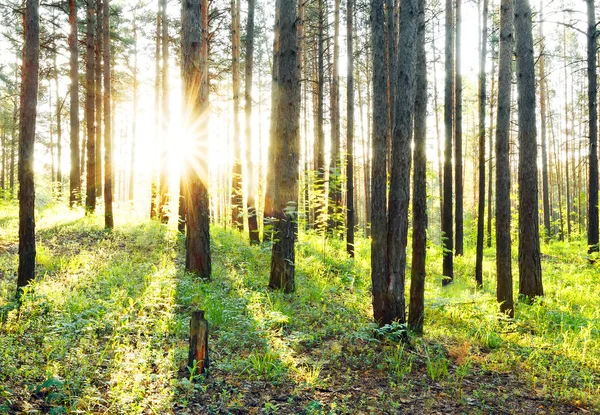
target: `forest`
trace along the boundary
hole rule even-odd
[[[153,0],[0,0],[0,414],[600,414],[600,274],[598,190],[598,7],[593,0]]]

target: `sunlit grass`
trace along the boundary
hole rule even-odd
[[[496,313],[493,249],[485,251],[483,290],[474,289],[474,252],[469,250],[455,261],[455,281],[447,287],[441,288],[441,250],[433,243],[428,252],[425,335],[405,347],[397,344],[397,326],[378,332],[372,322],[368,240],[358,238],[356,259],[347,258],[343,240],[324,240],[322,235],[301,233],[297,246],[297,291],[289,295],[267,289],[270,260],[270,246],[248,246],[245,236],[230,229],[212,227],[213,281],[201,281],[183,272],[183,240],[172,228],[137,218],[130,211],[116,217],[119,226],[112,232],[104,231],[101,216],[84,217],[81,211],[55,206],[38,211],[38,277],[27,293],[20,311],[10,308],[16,282],[16,208],[7,204],[0,216],[7,224],[0,238],[0,307],[8,311],[0,329],[0,414],[4,408],[63,408],[66,412],[137,413],[171,413],[198,403],[207,413],[226,413],[249,405],[252,390],[270,385],[271,392],[260,400],[264,408],[293,408],[297,411],[325,410],[350,413],[377,409],[374,398],[387,408],[399,408],[407,396],[419,395],[425,408],[433,408],[437,402],[429,387],[437,383],[456,404],[492,412],[506,397],[495,389],[486,376],[508,376],[518,382],[515,394],[594,408],[600,406],[600,274],[597,266],[588,264],[583,243],[565,242],[542,246],[546,297],[530,305],[517,302],[515,320],[505,320]],[[208,379],[198,378],[186,368],[189,314],[195,308],[205,309],[210,328],[211,366]],[[315,397],[316,389],[346,391],[326,401]],[[291,402],[272,401],[273,393],[285,394]],[[365,384],[378,389],[360,392]],[[518,280],[516,261],[513,279]]]

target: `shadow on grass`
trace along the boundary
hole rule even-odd
[[[75,410],[84,412],[139,413],[149,410],[161,412],[170,410],[172,396],[170,391],[172,346],[175,342],[170,333],[174,331],[174,301],[175,273],[170,261],[174,241],[171,235],[162,225],[151,223],[129,225],[112,233],[100,229],[99,220],[85,218],[40,230],[38,234],[38,278],[26,291],[20,313],[15,310],[0,329],[0,382],[11,394],[0,394],[0,407],[13,411],[37,409],[43,411]]]

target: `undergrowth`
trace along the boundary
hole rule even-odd
[[[17,209],[3,202],[0,215],[0,413],[41,411],[47,413],[244,413],[251,407],[262,413],[375,413],[401,411],[413,413],[445,412],[490,413],[499,408],[542,408],[558,414],[580,406],[592,412],[600,406],[600,272],[587,262],[584,245],[575,241],[543,245],[544,298],[531,304],[517,303],[515,319],[502,318],[496,313],[493,249],[485,252],[483,289],[473,289],[474,252],[456,258],[454,283],[441,288],[441,251],[433,243],[428,251],[425,337],[411,336],[410,344],[401,343],[405,327],[397,324],[378,329],[371,321],[369,242],[359,238],[356,259],[346,258],[344,242],[301,232],[297,247],[297,291],[290,295],[267,290],[270,246],[248,246],[245,234],[217,227],[211,228],[213,267],[212,282],[202,281],[183,271],[184,240],[174,229],[127,214],[117,217],[117,228],[111,232],[103,231],[101,216],[83,217],[82,212],[56,206],[38,211],[37,279],[27,288],[20,309],[14,305],[17,260]],[[205,310],[210,329],[211,366],[207,377],[187,368],[187,338],[190,312],[198,308]]]

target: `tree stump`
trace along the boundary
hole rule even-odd
[[[203,310],[193,311],[190,322],[190,338],[189,343],[188,366],[190,368],[196,368],[194,375],[206,374],[206,370],[209,366],[208,349],[208,323],[205,319]]]

